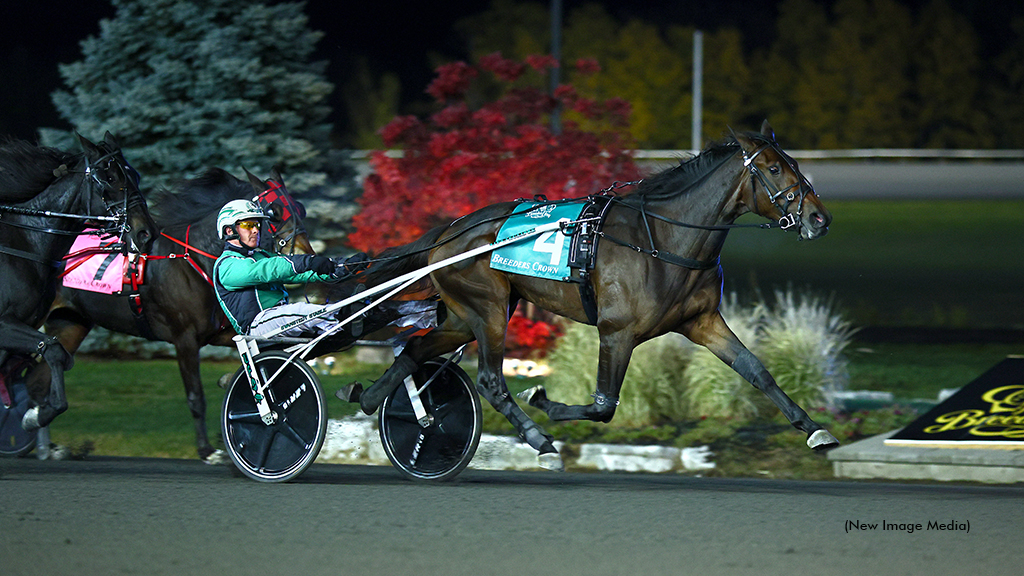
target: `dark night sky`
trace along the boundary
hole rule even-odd
[[[407,96],[420,94],[433,75],[427,53],[438,52],[449,58],[463,57],[461,39],[450,30],[458,19],[487,9],[487,0],[446,0],[442,3],[420,0],[366,0],[360,1],[308,0],[306,11],[313,27],[326,33],[318,48],[318,58],[330,61],[329,77],[338,87],[343,83],[347,64],[357,55],[367,56],[374,66],[400,73]],[[109,0],[17,0],[4,3],[0,46],[0,133],[35,140],[37,127],[64,125],[51,104],[49,94],[61,85],[57,64],[81,59],[79,42],[88,36],[98,34],[98,21],[115,15]],[[741,29],[747,42],[754,45],[770,43],[774,27],[775,2],[748,0],[599,0],[612,15],[624,19],[634,16],[653,22],[695,25],[709,30],[728,24]],[[996,2],[989,0],[949,0],[951,4],[970,18],[990,48],[1004,42],[1010,16],[1024,13],[1019,2]],[[566,13],[587,0],[562,0]],[[907,0],[902,3],[914,6],[925,4],[927,0]]]

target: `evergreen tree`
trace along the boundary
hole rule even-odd
[[[128,158],[145,177],[147,185],[163,183],[170,178],[195,175],[207,167],[218,166],[236,173],[243,166],[261,175],[279,165],[292,187],[306,187],[324,182],[324,155],[330,143],[326,99],[333,87],[325,78],[326,62],[309,62],[321,33],[310,30],[301,2],[265,2],[257,0],[111,0],[117,12],[114,18],[100,22],[101,33],[82,42],[83,60],[60,66],[60,72],[68,89],[55,92],[52,99],[62,117],[82,134],[100,134],[107,129],[121,137]],[[66,135],[49,129],[43,133],[43,141],[57,146]]]

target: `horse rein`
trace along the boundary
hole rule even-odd
[[[266,205],[268,212],[271,204],[279,199],[284,206],[281,222],[283,224],[294,218],[296,218],[290,235],[281,237],[278,232],[278,227],[271,223],[271,230],[277,246],[280,251],[294,238],[299,234],[305,232],[298,219],[300,212],[287,192],[282,194],[275,192],[279,189],[283,189],[283,186],[273,181],[268,181],[271,187],[253,199],[261,208]],[[217,256],[196,248],[189,243],[191,224],[186,227],[184,242],[162,231],[160,235],[183,247],[185,251],[179,254],[173,252],[163,256],[146,254],[140,254],[142,260],[183,259],[211,286],[215,286],[213,281],[192,256],[192,252],[216,261]],[[272,191],[274,195],[269,195]]]
[[[120,206],[106,202],[105,194],[101,195],[107,215],[84,215],[0,205],[0,218],[5,213],[36,217],[55,218],[88,222],[111,222],[111,226],[79,232],[63,230],[50,227],[23,224],[0,219],[0,223],[21,229],[53,235],[74,236],[85,234],[101,236],[116,233],[122,241],[115,246],[122,252],[125,248],[124,239],[131,230],[127,217],[129,209],[145,202],[138,188],[139,174],[125,162],[116,164],[125,180],[126,186],[116,190],[125,194]],[[64,163],[52,171],[56,181],[73,172],[84,174],[103,190],[114,190],[113,186],[99,177],[87,158],[85,171],[71,171]],[[51,267],[58,268],[63,264],[63,260],[50,260],[22,250],[0,245],[0,252],[41,263]],[[96,160],[96,164],[107,161],[106,169],[109,169],[118,152],[110,152]],[[91,194],[87,198],[87,212],[91,212]],[[134,184],[134,190],[127,189],[128,184]]]
[[[646,249],[608,235],[600,230],[594,231],[598,236],[620,245],[679,266],[701,270],[713,268],[718,265],[718,257],[713,261],[702,261],[681,256],[655,248],[648,220],[648,216],[678,227],[714,231],[721,231],[739,228],[779,229],[788,230],[796,226],[798,233],[802,225],[802,215],[804,199],[808,193],[813,192],[813,188],[796,166],[792,158],[782,150],[774,140],[763,139],[763,144],[749,156],[733,134],[743,158],[743,165],[751,174],[751,185],[753,189],[754,211],[756,211],[757,196],[756,181],[760,181],[769,200],[782,214],[779,220],[755,224],[737,224],[703,225],[683,222],[647,210],[642,195],[639,207],[617,195],[616,190],[629,186],[639,186],[644,179],[624,182],[616,181],[598,193],[576,198],[557,201],[547,201],[542,195],[536,198],[542,203],[528,211],[538,209],[547,204],[572,202],[602,197],[618,205],[640,212],[644,222],[645,230],[652,248]],[[753,160],[767,149],[772,149],[786,162],[798,177],[798,182],[780,190],[769,181]],[[392,261],[432,250],[451,241],[479,225],[507,218],[507,214],[484,219],[446,238],[421,249],[397,257],[369,259],[371,263]],[[594,218],[563,223],[562,233],[578,224],[593,222]],[[794,213],[786,212],[797,196],[792,190],[800,187],[798,210]],[[786,204],[781,206],[777,200],[785,194]],[[464,216],[451,221],[449,227],[462,220]]]

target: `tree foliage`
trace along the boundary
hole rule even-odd
[[[100,134],[109,129],[123,140],[127,155],[148,180],[194,174],[211,165],[237,169],[242,166],[263,171],[276,164],[289,175],[289,181],[308,185],[323,182],[322,155],[329,145],[330,125],[324,122],[329,112],[325,102],[333,87],[324,77],[326,62],[309,62],[321,34],[310,29],[301,3],[242,0],[111,0],[117,12],[114,18],[100,22],[100,34],[82,41],[83,60],[59,67],[67,89],[55,92],[52,99],[62,117],[83,134]],[[62,136],[50,130],[43,138],[56,144]]]
[[[716,138],[730,125],[755,125],[766,117],[786,128],[787,146],[806,148],[909,147],[982,147],[1020,145],[1021,60],[1024,26],[1006,25],[1011,39],[991,61],[984,61],[979,39],[966,17],[952,8],[949,0],[909,3],[890,0],[784,0],[778,4],[774,39],[766,46],[747,45],[739,31],[728,26],[704,31],[703,134]],[[562,51],[567,61],[592,57],[600,63],[603,73],[582,79],[568,76],[582,94],[594,98],[622,97],[632,104],[630,131],[640,148],[688,148],[690,143],[693,27],[638,20],[619,22],[600,6],[591,2],[571,9],[565,19]],[[517,57],[550,45],[548,3],[496,0],[489,11],[466,19],[459,27],[476,56],[496,50]]]
[[[434,98],[439,110],[424,120],[414,116],[397,117],[380,131],[385,146],[402,149],[400,156],[376,150],[371,156],[372,174],[366,179],[361,211],[354,219],[355,232],[348,238],[353,246],[364,251],[412,241],[434,226],[494,203],[539,195],[552,199],[572,198],[596,192],[617,180],[633,179],[638,173],[626,148],[631,142],[624,136],[629,107],[622,99],[595,100],[579,96],[571,85],[561,85],[552,97],[542,88],[544,73],[554,63],[550,57],[533,56],[522,63],[493,54],[482,57],[476,67],[462,61],[443,65],[426,91]],[[558,106],[565,112],[559,133],[549,127],[550,115]],[[505,90],[495,99],[482,98],[481,93],[497,86]],[[594,63],[583,60],[575,69],[595,71]]]

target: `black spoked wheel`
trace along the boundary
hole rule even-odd
[[[9,406],[0,401],[0,456],[13,457],[18,457],[26,455],[32,451],[36,444],[37,432],[26,432],[21,425],[22,419],[30,407],[29,396],[24,382],[19,380],[8,384],[8,391],[11,402]]]
[[[271,411],[277,416],[273,424],[266,425],[260,416],[250,387],[243,369],[239,369],[228,388],[222,413],[222,432],[226,449],[237,468],[254,480],[266,482],[283,482],[297,477],[315,460],[323,444],[326,432],[327,418],[325,397],[314,372],[301,360],[288,361],[289,354],[278,351],[270,351],[254,356],[254,362],[258,376],[264,382],[276,375],[266,392]]]
[[[426,362],[413,376],[417,386],[421,388],[433,377],[432,381],[420,397],[430,419],[426,427],[417,421],[406,387],[401,385],[386,399],[379,411],[379,431],[383,446],[390,461],[408,479],[442,481],[453,479],[469,464],[478,446],[482,424],[481,404],[471,379],[457,364],[451,363],[445,366],[445,359],[437,358]]]

